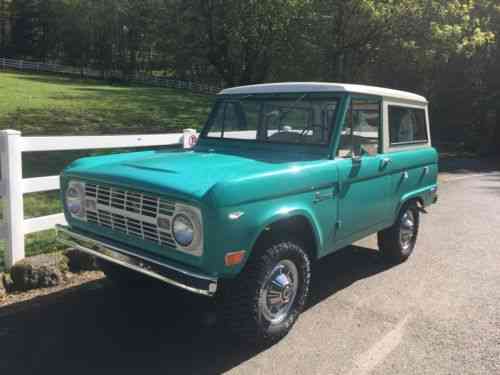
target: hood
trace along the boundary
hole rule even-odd
[[[112,155],[79,159],[68,167],[65,171],[65,175],[71,175],[104,183],[121,185],[132,188],[166,194],[167,193],[184,196],[188,198],[202,199],[210,189],[220,182],[235,181],[248,178],[256,175],[271,174],[289,168],[295,164],[290,158],[285,155],[239,154],[238,155],[225,153],[190,151],[150,151],[144,152]]]

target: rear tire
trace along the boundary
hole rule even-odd
[[[378,233],[378,244],[381,255],[389,261],[397,263],[404,262],[412,253],[415,247],[419,228],[419,210],[416,202],[408,202],[402,206],[397,219],[393,226]]]
[[[291,329],[300,315],[308,297],[311,271],[309,258],[302,245],[297,241],[285,241],[276,242],[255,251],[242,272],[237,278],[226,283],[221,290],[223,321],[231,331],[246,341],[265,345],[273,343],[285,336]]]

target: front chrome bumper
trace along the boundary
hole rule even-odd
[[[56,225],[58,241],[68,246],[105,260],[122,266],[156,279],[189,291],[195,293],[208,296],[213,296],[217,289],[217,279],[215,278],[197,274],[168,265],[151,258],[142,256],[109,243],[105,240],[97,240],[74,230],[68,226]]]

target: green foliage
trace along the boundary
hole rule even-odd
[[[494,44],[498,28],[499,6],[495,0],[273,0],[266,1],[244,0],[46,0],[12,0],[11,12],[14,16],[11,49],[14,56],[56,60],[73,65],[98,68],[105,74],[157,73],[204,81],[223,81],[228,85],[287,79],[365,81],[392,82],[393,74],[380,75],[380,67],[390,58],[401,64],[408,60],[422,68],[407,79],[414,85],[430,70],[435,70],[457,57],[472,58]],[[426,81],[418,90],[427,90],[429,85]]]
[[[206,54],[209,61],[228,85],[253,83],[265,81],[269,74],[273,59],[279,57],[280,49],[285,47],[294,34],[294,22],[306,8],[304,2],[295,0],[261,1],[241,1],[218,0],[214,1],[206,1],[194,2],[193,6],[199,9],[197,17],[202,28],[194,29],[194,37],[200,39],[200,44],[206,46],[207,50]]]

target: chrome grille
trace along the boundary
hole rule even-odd
[[[148,241],[154,242],[160,245],[176,246],[171,233],[170,223],[175,210],[175,202],[165,199],[138,192],[97,184],[85,183],[85,192],[87,204],[86,211],[87,222],[100,226],[109,228],[118,232]],[[160,228],[157,223],[158,219],[162,221],[168,229]]]

